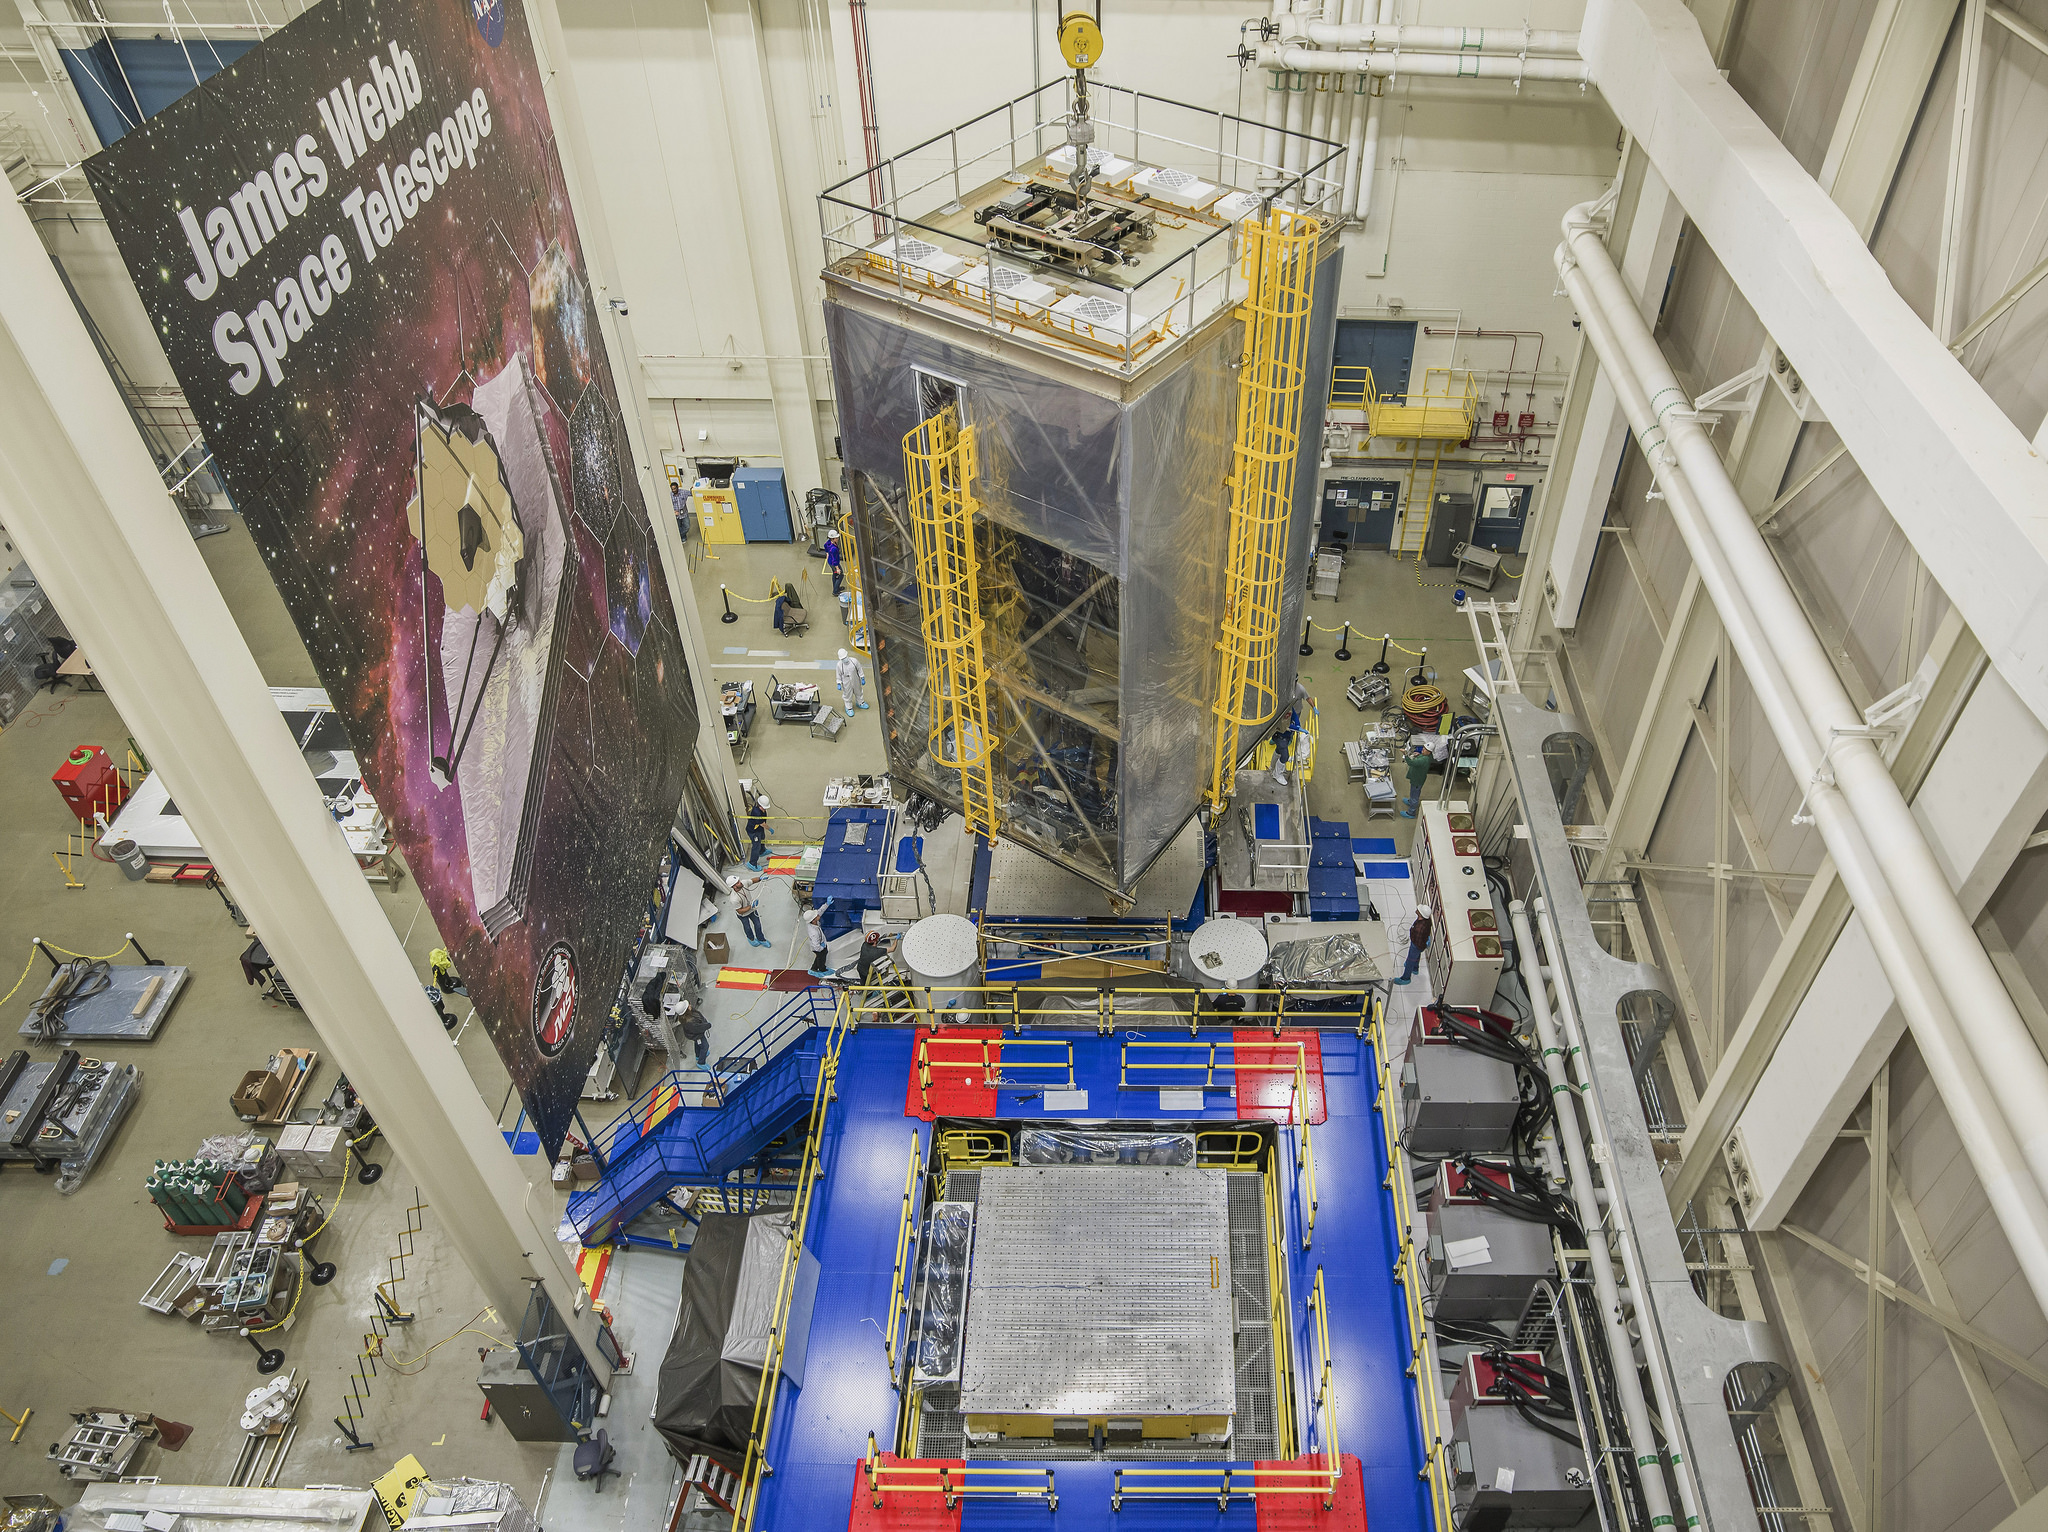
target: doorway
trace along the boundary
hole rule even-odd
[[[1418,326],[1412,322],[1340,319],[1337,324],[1333,355],[1332,403],[1360,407],[1368,368],[1378,394],[1405,394],[1408,390]]]

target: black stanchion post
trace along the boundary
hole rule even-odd
[[[722,583],[720,587],[724,610],[720,620],[723,623],[729,624],[737,621],[737,614],[731,609],[729,592],[726,586]]]
[[[1310,656],[1315,652],[1310,642],[1310,637],[1312,622],[1305,619],[1302,638],[1299,648],[1299,654],[1304,657]]]
[[[1352,656],[1348,646],[1349,636],[1349,625],[1347,620],[1344,624],[1339,648],[1335,652],[1335,657],[1340,661],[1348,661]]]

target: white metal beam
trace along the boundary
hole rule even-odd
[[[1582,39],[1596,82],[1624,125],[1639,139],[1730,277],[1810,389],[1935,578],[1956,603],[1994,665],[2035,716],[2048,719],[2048,524],[2037,512],[2048,499],[2048,465],[1899,295],[1851,222],[1717,72],[1693,20],[1675,0],[1589,0]]]
[[[1905,1022],[1858,919],[1852,919],[1801,1002],[1735,1128],[1749,1181],[1738,1189],[1753,1227],[1772,1228],[1785,1216],[1842,1124],[1904,1032]],[[1987,675],[1974,692],[1912,805],[1916,819],[1970,919],[1981,913],[2028,835],[2048,810],[2048,732],[1997,675]],[[1984,740],[1998,740],[1996,750],[1984,749]]]

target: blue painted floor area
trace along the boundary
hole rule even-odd
[[[1369,1043],[1350,1033],[1324,1033],[1321,1046],[1328,1121],[1312,1129],[1319,1206],[1310,1250],[1301,1251],[1297,1227],[1289,1294],[1297,1316],[1296,1373],[1305,1408],[1314,1388],[1312,1322],[1306,1305],[1319,1267],[1328,1301],[1329,1340],[1335,1371],[1339,1446],[1361,1462],[1368,1525],[1376,1532],[1409,1532],[1431,1526],[1427,1495],[1418,1474],[1423,1464],[1415,1392],[1407,1374],[1409,1358],[1403,1291],[1392,1276],[1400,1244],[1393,1205],[1385,1186],[1387,1167],[1382,1128],[1374,1112],[1375,1070]]]
[[[845,1040],[837,1078],[838,1097],[826,1122],[820,1180],[805,1242],[822,1265],[801,1390],[784,1389],[778,1398],[769,1455],[774,1472],[764,1485],[758,1525],[773,1532],[844,1528],[849,1514],[853,1464],[865,1456],[870,1430],[884,1445],[893,1440],[897,1405],[890,1383],[880,1327],[886,1322],[905,1178],[913,1133],[928,1143],[927,1126],[903,1114],[914,1037],[908,1029],[872,1027],[854,1033]]]
[[[868,1431],[887,1441],[896,1415],[877,1326],[885,1317],[904,1174],[914,1122],[902,1113],[914,1043],[908,1030],[871,1028],[849,1037],[840,1065],[840,1097],[828,1126],[825,1170],[808,1243],[823,1265],[803,1390],[778,1402],[772,1476],[764,1491],[760,1524],[772,1532],[835,1532],[848,1522],[853,1465],[865,1451]],[[1306,1303],[1320,1265],[1328,1298],[1340,1446],[1361,1461],[1369,1526],[1376,1532],[1418,1532],[1429,1527],[1402,1302],[1392,1274],[1398,1246],[1379,1122],[1373,1112],[1373,1068],[1368,1044],[1351,1033],[1325,1032],[1321,1041],[1328,1122],[1312,1129],[1319,1203],[1312,1249],[1300,1250],[1300,1212],[1292,1158],[1282,1155],[1293,1265],[1288,1278],[1299,1408],[1305,1413],[1313,1391],[1313,1320]],[[1059,1510],[1049,1514],[1042,1501],[970,1500],[963,1509],[963,1529],[1144,1532],[1168,1528],[1244,1532],[1258,1524],[1253,1503],[1240,1501],[1220,1513],[1211,1501],[1128,1499],[1121,1514],[1110,1512],[1112,1463],[1056,1463]],[[1061,1036],[1074,1045],[1075,1085],[1089,1094],[1087,1107],[1049,1113],[1032,1087],[1000,1090],[996,1116],[1013,1118],[1235,1121],[1238,1111],[1228,1089],[1208,1091],[1202,1111],[1161,1111],[1157,1085],[1127,1090],[1118,1085],[1120,1046],[1127,1037],[1182,1042],[1186,1034],[1124,1032],[1105,1038],[1090,1032]],[[1320,1444],[1302,1419],[1296,1430],[1306,1448]]]

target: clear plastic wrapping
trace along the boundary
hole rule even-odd
[[[1306,984],[1355,984],[1388,978],[1385,954],[1373,954],[1355,935],[1341,934],[1279,944],[1272,949],[1270,972],[1275,983],[1282,986]]]
[[[1195,1137],[1188,1133],[1140,1133],[1062,1128],[1049,1128],[1024,1131],[1019,1144],[1019,1162],[1026,1165],[1192,1166],[1195,1162]]]
[[[834,300],[825,305],[867,607],[894,773],[949,806],[959,804],[958,778],[930,759],[930,698],[903,476],[903,437],[918,424],[920,376],[951,381],[977,437],[977,541],[990,726],[1000,742],[997,796],[1003,834],[1104,887],[1130,888],[1194,814],[1208,781],[1229,523],[1241,322],[1214,320],[1159,365],[1119,376],[1033,358],[1028,350],[953,344],[928,317],[910,323]],[[1291,695],[1315,504],[1318,433],[1302,430],[1277,654],[1279,696]],[[1340,266],[1334,251],[1320,266],[1301,419],[1321,418]]]
[[[919,1382],[926,1384],[958,1378],[967,1301],[967,1284],[973,1249],[974,1204],[963,1202],[933,1203],[924,1227],[918,1284],[918,1299],[910,1342],[912,1367]]]

